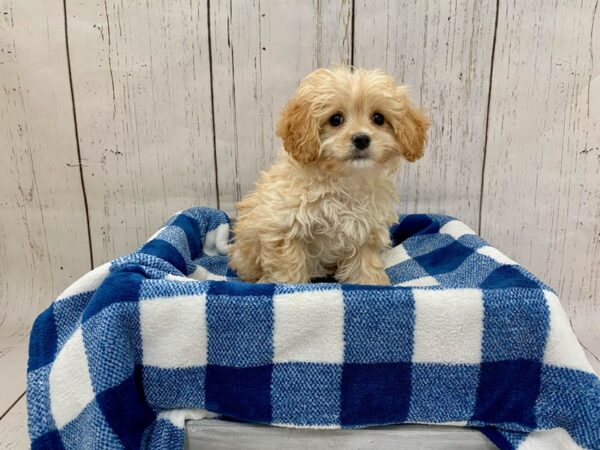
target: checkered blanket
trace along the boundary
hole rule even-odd
[[[239,420],[295,427],[348,428],[407,423],[451,424],[478,428],[502,449],[600,448],[600,382],[586,360],[555,293],[512,260],[488,244],[460,221],[442,215],[406,215],[390,230],[394,247],[382,255],[394,287],[380,287],[322,283],[303,285],[250,284],[237,281],[227,267],[228,216],[209,208],[192,208],[176,215],[137,251],[95,269],[73,284],[36,320],[31,334],[27,397],[32,449],[146,448],[165,449],[183,448],[185,419],[209,417],[213,413]]]

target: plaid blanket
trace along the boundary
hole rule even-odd
[[[73,284],[36,320],[31,334],[27,393],[30,437],[33,449],[144,448],[167,449],[183,448],[185,420],[217,414],[239,420],[294,427],[350,428],[407,423],[450,424],[480,428],[500,449],[600,448],[600,381],[586,360],[555,293],[523,268],[489,245],[459,220],[440,215],[405,215],[390,229],[394,247],[382,255],[394,286],[384,287],[321,283],[301,285],[250,284],[237,281],[227,266],[228,216],[209,208],[194,208],[177,214],[137,251],[95,269]]]

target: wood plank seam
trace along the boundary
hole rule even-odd
[[[208,40],[209,75],[210,79],[210,92],[211,110],[213,141],[214,168],[215,188],[217,209],[220,209],[220,199],[219,180],[218,171],[216,137],[215,117],[214,98],[214,78],[212,58],[211,20],[210,0],[207,0],[207,18]],[[194,204],[189,206],[195,206]]]
[[[94,269],[94,263],[92,241],[91,236],[90,219],[88,202],[85,183],[83,175],[82,161],[77,118],[75,103],[75,99],[71,67],[71,60],[69,48],[67,9],[67,0],[63,0],[63,13],[64,19],[65,41],[67,67],[71,100],[74,129],[79,169],[79,174],[83,198],[86,221],[86,226],[88,237],[88,241],[90,260],[90,270]]]
[[[25,398],[21,398],[8,413],[3,418],[0,422],[0,450],[20,450],[30,448],[30,444],[27,426],[27,407]]]
[[[488,133],[490,121],[490,109],[493,81],[494,61],[497,37],[498,23],[500,4],[500,0],[496,0],[495,22],[494,27],[494,32],[492,42],[492,48],[490,60],[489,82],[486,112],[485,134],[484,141],[480,191],[479,208],[478,227],[478,234],[481,235],[481,231],[483,207],[483,203],[485,180],[488,139]]]
[[[24,390],[23,393],[8,407],[6,411],[0,415],[0,421],[4,419],[8,414],[24,397],[26,393]]]
[[[355,47],[355,4],[356,0],[352,0],[351,5],[351,13],[350,11],[351,17],[350,21],[351,25],[351,38],[350,59],[350,65],[354,67]]]

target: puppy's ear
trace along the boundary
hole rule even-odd
[[[319,131],[319,124],[312,114],[309,100],[301,97],[293,97],[287,104],[282,112],[277,125],[276,133],[283,141],[285,150],[295,159],[299,162],[305,164],[316,161],[319,155],[320,142]]]
[[[415,106],[405,97],[405,108],[398,119],[395,129],[396,138],[398,142],[402,156],[408,161],[413,162],[421,158],[424,153],[424,148],[427,142],[427,131],[430,126],[430,122],[422,109]]]

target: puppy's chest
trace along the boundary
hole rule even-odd
[[[293,234],[305,242],[309,253],[325,266],[335,264],[349,254],[354,254],[357,248],[373,241],[375,236],[380,243],[382,235],[386,237],[388,228],[396,220],[395,207],[396,195],[392,180],[367,179],[365,175],[363,178],[354,178],[335,183],[302,194],[297,207]]]
[[[380,205],[370,203],[366,197],[358,195],[355,199],[346,196],[340,197],[332,195],[323,199],[310,207],[307,238],[312,242],[312,247],[318,247],[319,253],[329,253],[332,257],[341,256],[348,251],[367,242],[375,228],[385,226],[385,223],[381,223],[385,214],[383,211],[379,211]]]
[[[315,220],[312,224],[311,231],[318,234],[328,234],[334,231],[345,233],[351,230],[353,224],[356,226],[362,226],[361,222],[365,222],[364,216],[369,213],[369,208],[360,199],[354,200],[342,198],[331,197],[323,200],[311,208]]]

